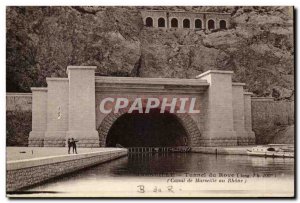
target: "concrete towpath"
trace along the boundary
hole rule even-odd
[[[66,147],[6,147],[6,155],[7,161],[11,161],[28,159],[46,157],[64,155],[68,155],[68,148]],[[85,153],[100,152],[105,152],[111,150],[115,148],[77,148],[78,155],[79,154]]]

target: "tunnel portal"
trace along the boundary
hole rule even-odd
[[[113,124],[108,133],[106,141],[106,147],[115,147],[116,145],[120,145],[124,147],[167,147],[182,146],[186,145],[187,141],[187,135],[186,131],[178,119],[176,115],[168,112],[160,113],[160,109],[153,109],[148,113],[140,113],[138,112],[126,113],[119,117]]]

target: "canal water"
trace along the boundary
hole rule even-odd
[[[168,153],[164,154],[129,154],[128,156],[73,173],[47,182],[27,190],[34,196],[44,195],[54,196],[86,196],[90,197],[109,196],[165,196],[169,197],[188,196],[230,196],[292,196],[294,189],[294,159],[272,158],[256,157],[233,155],[218,155],[194,153]]]

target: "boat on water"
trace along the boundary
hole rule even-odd
[[[290,158],[294,158],[294,150],[293,150],[290,148],[289,147],[287,151],[286,148],[282,146],[270,145],[267,146],[259,146],[253,147],[249,150],[248,148],[247,153],[247,154],[251,156],[255,156],[272,157]]]

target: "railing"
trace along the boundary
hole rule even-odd
[[[188,152],[190,151],[190,147],[184,146],[180,146],[178,147],[130,147],[126,149],[128,149],[128,153],[160,153],[177,152]]]

